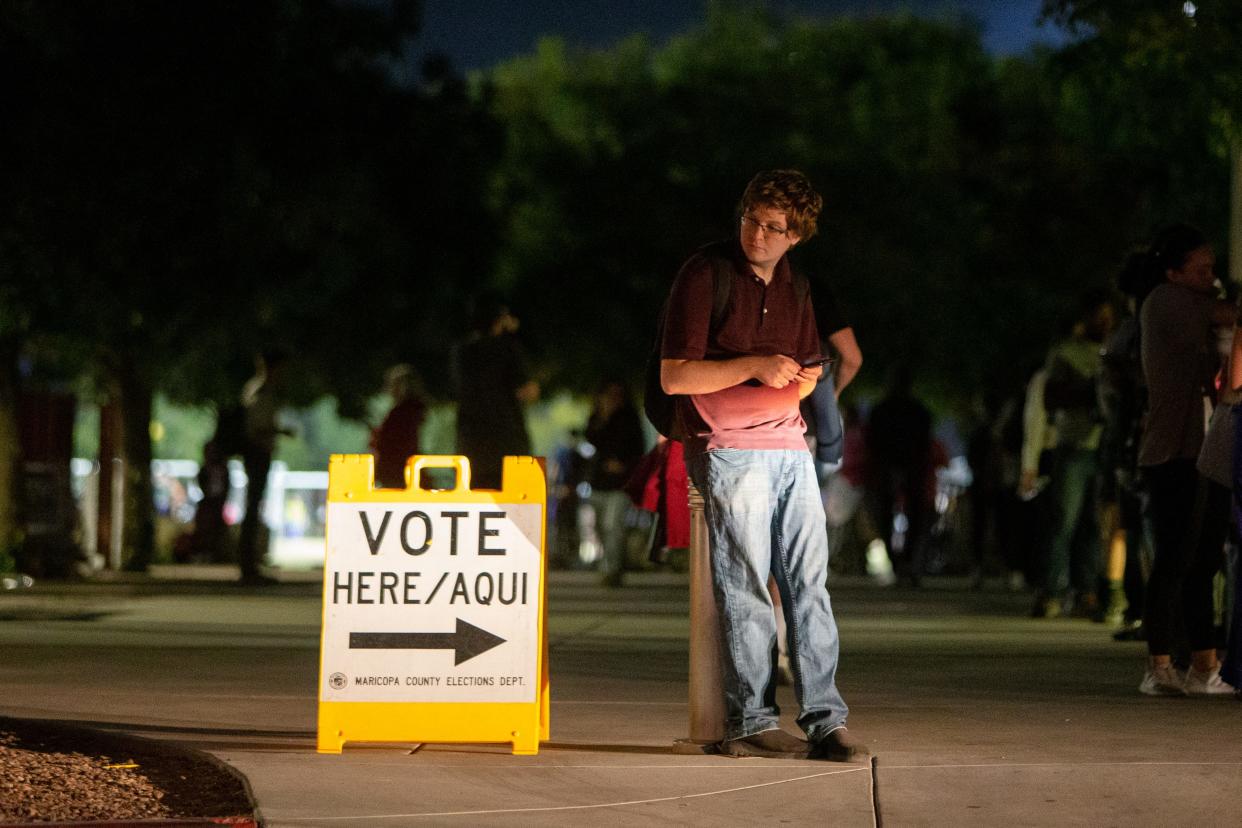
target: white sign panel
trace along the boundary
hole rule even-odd
[[[542,529],[542,505],[478,503],[328,503],[321,702],[531,702],[536,699]]]

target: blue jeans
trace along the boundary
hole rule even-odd
[[[1096,513],[1097,504],[1095,495],[1098,460],[1095,450],[1058,449],[1055,455],[1051,491],[1056,512],[1056,527],[1049,549],[1044,588],[1049,597],[1063,597],[1072,586],[1079,597],[1095,592],[1101,554],[1101,544]]]
[[[828,563],[826,519],[809,451],[719,449],[688,459],[689,475],[704,498],[715,596],[720,621],[726,740],[742,738],[779,726],[779,709],[775,702],[774,666],[778,647],[776,621],[766,581],[773,575],[782,599],[795,694],[800,706],[799,725],[813,741],[845,725],[848,710],[834,682],[840,642],[826,586]]]
[[[602,547],[601,572],[606,575],[617,576],[624,572],[626,535],[625,528],[626,513],[630,505],[629,496],[622,490],[596,490],[591,493],[591,503],[595,511],[595,530]]]

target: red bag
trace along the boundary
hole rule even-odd
[[[623,488],[635,507],[648,512],[658,512],[660,507],[661,479],[668,451],[668,441],[661,440],[639,460]]]

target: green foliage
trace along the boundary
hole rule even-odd
[[[293,470],[327,470],[330,455],[336,453],[367,453],[369,432],[360,422],[343,419],[338,415],[336,400],[323,397],[307,408],[284,412],[282,422],[292,427],[295,436],[279,438],[275,458],[284,462]]]
[[[1079,32],[1082,42],[1070,52],[1085,48],[1131,74],[1148,90],[1159,90],[1163,95],[1180,94],[1206,97],[1219,112],[1221,126],[1234,134],[1242,121],[1242,51],[1237,47],[1242,40],[1242,5],[1228,0],[1204,0],[1196,4],[1157,0],[1044,0],[1044,14]]]
[[[561,392],[546,399],[531,407],[527,417],[527,427],[531,438],[532,450],[537,456],[551,457],[559,446],[568,440],[571,431],[584,429],[590,413],[591,401],[584,396]]]
[[[214,409],[207,406],[180,406],[172,404],[165,395],[157,395],[154,410],[154,418],[152,423],[153,457],[160,459],[170,459],[181,458],[201,460],[203,444],[215,433],[216,417]]]
[[[910,19],[787,24],[766,14],[719,7],[704,26],[655,51],[635,40],[603,53],[570,53],[559,43],[545,40],[535,55],[498,67],[489,97],[509,139],[494,181],[507,223],[499,268],[512,282],[542,286],[527,298],[527,330],[555,355],[551,380],[583,389],[605,371],[640,372],[657,310],[679,262],[694,246],[731,232],[731,210],[749,174],[763,167],[796,166],[807,171],[828,197],[822,240],[799,252],[813,279],[831,281],[850,309],[869,357],[881,366],[912,350],[947,349],[939,370],[980,374],[978,341],[957,336],[980,293],[967,277],[987,208],[962,174],[974,147],[961,111],[964,102],[994,103],[993,70],[974,32]],[[1012,323],[997,322],[996,331],[1013,331]]]
[[[549,382],[583,390],[607,371],[640,372],[656,314],[678,265],[694,246],[732,232],[732,208],[749,175],[761,168],[795,166],[807,172],[827,198],[820,238],[800,247],[796,256],[815,284],[834,286],[856,328],[867,360],[859,387],[875,386],[894,361],[915,361],[923,390],[961,406],[983,386],[1001,391],[1020,388],[1052,338],[1057,322],[1084,288],[1108,284],[1127,248],[1162,221],[1184,217],[1217,231],[1225,212],[1221,154],[1213,152],[1212,105],[1185,74],[1189,65],[1155,40],[1152,59],[1132,65],[1110,65],[1074,49],[999,59],[986,54],[973,25],[926,21],[908,16],[802,21],[732,4],[713,4],[705,24],[658,49],[638,38],[601,51],[573,51],[557,40],[544,40],[534,54],[504,63],[476,87],[505,133],[504,152],[493,174],[493,198],[502,228],[496,282],[515,288]],[[1170,93],[1155,96],[1153,77]]]
[[[902,15],[803,20],[736,3],[712,3],[703,24],[659,47],[638,36],[601,50],[575,50],[556,39],[465,82],[439,61],[406,85],[392,69],[412,21],[381,4],[256,0],[240,11],[133,0],[102,5],[0,0],[0,69],[15,79],[0,147],[14,162],[0,193],[0,336],[18,338],[41,380],[88,375],[102,397],[124,380],[140,396],[157,392],[155,456],[197,456],[210,429],[210,409],[235,399],[257,349],[276,343],[294,354],[290,384],[302,439],[283,443],[282,458],[299,468],[322,468],[330,452],[363,450],[383,370],[399,360],[416,364],[433,403],[423,436],[427,451],[451,451],[453,428],[445,353],[464,328],[468,296],[485,286],[510,292],[549,395],[586,392],[605,372],[639,377],[660,306],[676,269],[694,247],[732,232],[736,198],[756,169],[793,166],[805,170],[827,198],[820,237],[798,248],[797,260],[821,291],[830,284],[848,310],[867,359],[858,387],[876,387],[891,363],[918,359],[921,390],[960,405],[979,388],[1017,389],[1045,350],[1058,317],[1084,287],[1107,283],[1126,248],[1160,222],[1184,217],[1220,234],[1226,201],[1223,153],[1242,98],[1242,6],[1204,2],[1193,20],[1175,3],[1048,0],[1047,12],[1083,32],[1069,48],[1000,59],[985,53],[975,26]],[[549,451],[579,412],[557,401],[533,411],[531,428],[538,450]],[[81,454],[92,457],[89,417],[79,434]]]

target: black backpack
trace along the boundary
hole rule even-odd
[[[668,303],[667,299],[659,315],[656,335],[648,357],[645,372],[643,407],[646,417],[659,434],[670,439],[682,439],[677,427],[676,404],[678,395],[671,395],[664,392],[661,381],[661,353]],[[711,265],[713,278],[713,303],[708,335],[716,330],[722,320],[730,298],[734,269],[731,254],[733,241],[720,241],[702,247],[696,254],[706,257]],[[809,282],[801,273],[793,270],[793,278],[801,301],[805,301],[809,294]]]

